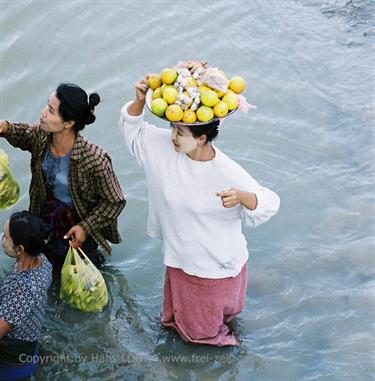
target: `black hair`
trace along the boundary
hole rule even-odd
[[[100,97],[97,93],[93,93],[88,97],[87,93],[83,89],[76,85],[68,83],[64,83],[59,85],[56,90],[56,97],[60,100],[59,113],[63,120],[67,122],[70,121],[75,121],[74,127],[73,127],[76,133],[81,130],[87,125],[94,123],[95,119],[94,110],[100,101]]]
[[[45,248],[45,246],[49,238],[51,230],[49,225],[44,222],[41,218],[27,211],[24,211],[18,212],[12,214],[9,220],[9,234],[16,246],[22,245],[27,253],[32,256],[38,256]]]
[[[207,135],[207,142],[212,141],[218,134],[220,121],[219,120],[215,120],[203,125],[191,125],[187,126],[190,130],[194,137],[195,138],[197,138],[203,135]]]

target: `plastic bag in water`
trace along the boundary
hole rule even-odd
[[[0,209],[3,209],[9,207],[15,203],[16,203],[19,198],[19,192],[20,194],[19,186],[13,175],[13,174],[9,167],[8,157],[4,151],[0,149]]]
[[[92,312],[101,311],[108,301],[108,296],[106,284],[102,275],[98,269],[93,264],[80,248],[79,250],[82,256],[82,258],[75,248],[70,247],[69,249],[61,271],[61,279],[60,298],[73,307],[88,312]]]

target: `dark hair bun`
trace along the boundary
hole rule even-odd
[[[98,93],[91,93],[89,97],[89,106],[90,110],[92,109],[99,104],[100,100],[100,95],[99,97]]]
[[[87,125],[91,124],[95,122],[96,118],[94,114],[94,108],[99,104],[100,100],[100,96],[96,93],[92,93],[89,97],[89,101],[88,108],[89,106],[89,111],[86,118],[85,123]]]
[[[89,111],[86,118],[85,123],[87,125],[89,125],[95,122],[96,118],[94,114],[90,111]]]

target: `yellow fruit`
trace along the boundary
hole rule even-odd
[[[227,115],[229,108],[228,110],[228,106],[225,102],[221,101],[215,105],[213,109],[214,113],[215,116],[219,117],[223,117]]]
[[[166,110],[165,115],[168,120],[172,122],[176,122],[181,120],[183,117],[184,113],[181,107],[178,105],[172,104],[174,105],[169,105]]]
[[[151,109],[153,113],[161,117],[164,116],[164,112],[165,112],[168,106],[167,102],[164,99],[160,98],[156,98],[158,99],[154,99],[151,104]]]
[[[160,88],[160,93],[162,97],[163,95],[164,89],[165,89],[167,85],[165,84],[163,84]]]
[[[225,93],[219,90],[215,90],[217,89],[213,90],[215,91],[218,97],[218,98],[222,98],[225,94]]]
[[[170,68],[167,68],[163,70],[161,74],[161,79],[164,84],[173,84],[175,81],[178,75],[178,74],[175,70]]]
[[[163,99],[169,104],[173,104],[176,100],[178,96],[178,92],[177,89],[172,86],[167,86],[164,91],[163,94]]]
[[[196,112],[197,117],[200,122],[207,122],[213,118],[214,116],[214,114],[212,108],[203,105],[198,108]]]
[[[239,76],[234,76],[230,81],[229,85],[229,89],[233,90],[234,92],[238,94],[243,92],[244,91],[246,87],[246,83],[244,79],[243,78]]]
[[[234,93],[230,92],[228,92],[223,96],[222,101],[225,102],[227,105],[229,110],[233,110],[238,107],[238,102],[237,97]]]
[[[195,123],[197,118],[197,117],[194,111],[190,109],[186,109],[188,110],[185,110],[182,121],[185,123]]]
[[[201,96],[204,91],[211,90],[210,88],[204,85],[200,85],[202,86],[199,86],[199,92]]]
[[[186,89],[190,87],[196,87],[198,86],[196,80],[192,77],[188,77],[186,78],[185,79],[185,87]]]
[[[164,93],[165,90],[169,88],[174,88],[174,86],[170,85],[163,84],[160,88],[161,90],[161,97],[163,97]]]
[[[160,75],[156,74],[151,74],[148,79],[148,83],[151,89],[154,90],[159,87],[161,86],[161,80]]]
[[[206,90],[208,91],[203,91],[201,94],[201,103],[206,106],[212,107],[218,103],[219,101],[218,97],[215,91],[211,90]]]
[[[158,88],[153,91],[152,98],[155,99],[163,97],[161,95],[161,89],[160,87]]]

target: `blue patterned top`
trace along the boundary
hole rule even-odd
[[[47,302],[47,292],[50,286],[52,279],[52,267],[50,263],[44,255],[40,254],[43,263],[38,267],[21,271],[16,270],[14,266],[12,271],[8,272],[0,282],[0,319],[7,321],[13,327],[6,336],[10,338],[27,341],[36,341],[40,340],[42,326],[45,316],[45,309]]]
[[[45,154],[42,165],[42,169],[43,173],[46,183],[46,187],[48,191],[52,193],[53,197],[59,200],[68,205],[72,205],[72,200],[68,188],[68,177],[69,167],[71,152],[70,152],[63,157],[54,156],[48,147]]]

